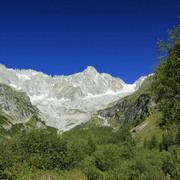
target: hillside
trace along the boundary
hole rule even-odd
[[[152,114],[155,108],[156,104],[154,97],[150,92],[151,83],[152,83],[151,77],[149,77],[144,80],[139,88],[139,90],[130,95],[123,98],[110,104],[109,107],[98,111],[96,115],[100,118],[104,119],[108,124],[115,127],[115,126],[119,127],[130,124],[133,124],[133,126],[137,126],[139,124],[149,116]]]
[[[156,136],[159,143],[162,139],[162,134],[165,133],[162,129],[161,130],[159,126],[158,125],[158,121],[161,117],[162,119],[162,115],[160,112],[156,112],[152,114],[147,118],[142,123],[135,127],[131,130],[133,136],[137,142],[142,144],[145,139],[148,140],[150,140],[151,139],[153,135],[157,135]]]
[[[50,127],[46,126],[45,122],[42,121],[40,117],[40,112],[37,107],[33,106],[30,101],[29,97],[24,92],[20,92],[9,86],[4,84],[0,83],[0,135],[3,137],[11,137],[15,135],[20,133],[23,129],[41,128],[45,128],[50,130],[53,129],[56,131],[55,129]]]

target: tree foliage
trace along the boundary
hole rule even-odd
[[[180,179],[179,169],[180,171],[180,149],[170,144],[172,138],[167,133],[162,142],[163,147],[160,152],[158,148],[158,143],[154,135],[147,143],[148,148],[138,147],[135,145],[129,129],[126,127],[114,132],[110,127],[100,127],[85,129],[81,126],[64,134],[64,136],[59,135],[55,132],[50,133],[43,129],[39,130],[35,129],[27,132],[23,132],[16,136],[8,140],[6,139],[0,139],[0,179],[24,179],[33,179],[34,174],[38,172],[48,172],[53,171],[57,174],[62,174],[65,172],[70,172],[75,168],[85,174],[86,178],[91,180],[102,179],[106,180],[131,179],[168,179],[168,177],[172,179]],[[168,143],[168,149],[165,148]],[[74,138],[74,133],[77,136]]]
[[[159,40],[158,45],[159,51],[163,53],[165,53],[165,55],[159,57],[160,61],[154,68],[154,73],[155,71],[152,89],[156,97],[159,107],[163,114],[163,118],[160,122],[160,126],[167,129],[170,127],[173,127],[173,125],[177,125],[180,126],[180,72],[180,26],[174,28],[174,29],[169,31],[170,38],[169,39],[166,43],[161,40]]]

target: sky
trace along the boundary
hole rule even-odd
[[[180,16],[180,0],[0,0],[0,63],[5,65],[7,68],[26,69],[32,69],[43,72],[49,75],[70,75],[84,70],[88,66],[94,66],[100,74],[104,72],[110,74],[114,77],[119,77],[127,83],[132,83],[143,75],[153,73],[153,66],[158,62],[157,57],[159,53],[156,45],[159,37],[164,40],[169,39],[168,30],[179,24],[180,20],[177,16]]]

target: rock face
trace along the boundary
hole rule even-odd
[[[140,79],[135,82],[135,84],[139,84],[135,87],[139,87],[137,91],[130,95],[122,99],[115,102],[110,106],[104,110],[100,110],[98,113],[99,116],[106,120],[106,122],[109,122],[114,119],[120,124],[123,126],[124,125],[129,124],[136,121],[141,121],[146,118],[151,114],[154,109],[156,105],[154,97],[150,92],[150,90],[152,83],[152,79],[153,81],[152,75],[151,75],[146,78],[141,77]],[[143,81],[141,80],[144,79]]]
[[[24,122],[28,120],[33,116],[38,116],[39,111],[36,107],[31,104],[30,99],[26,94],[22,92],[18,92],[12,88],[7,85],[3,84],[0,83],[0,110],[7,114],[8,115],[14,118],[20,122]]]
[[[50,98],[62,99],[66,99],[73,100],[86,97],[90,95],[99,95],[107,92],[108,90],[114,92],[120,91],[125,83],[119,78],[114,78],[108,74],[102,73],[103,74],[98,73],[94,67],[88,66],[83,72],[68,76],[56,76],[52,77],[37,71],[29,70],[18,70],[8,69],[4,66],[0,64],[0,82],[7,84],[17,89],[21,90],[25,92],[30,96],[36,96],[34,97],[42,96],[46,96]]]
[[[56,76],[52,77],[37,71],[31,70],[15,70],[6,68],[4,65],[0,65],[0,82],[8,85],[14,88],[18,91],[25,92],[30,98],[31,103],[37,107],[41,112],[41,118],[45,121],[47,125],[57,128],[60,130],[66,130],[70,129],[79,124],[86,122],[91,118],[91,114],[98,110],[103,109],[109,106],[109,104],[130,94],[136,91],[141,85],[145,78],[143,77],[137,82],[133,84],[125,84],[124,81],[119,78],[115,78],[105,73],[98,73],[94,67],[89,66],[82,72],[78,73],[68,76]],[[28,115],[22,107],[20,114],[15,116],[21,118],[23,117],[19,115],[24,113],[25,120]],[[16,108],[12,107],[11,113],[15,115]],[[6,108],[4,105],[4,110]]]
[[[125,98],[117,102],[116,103],[116,104],[111,107],[104,110],[99,111],[99,115],[109,121],[113,119],[114,118],[122,125],[129,124],[134,121],[139,119],[143,120],[141,119],[148,117],[151,113],[154,107],[155,107],[155,103],[154,99],[149,93],[141,94],[138,93]]]

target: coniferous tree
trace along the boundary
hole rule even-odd
[[[147,139],[145,138],[143,143],[143,147],[146,148],[147,148]]]
[[[167,135],[163,134],[162,137],[162,143],[161,141],[162,145],[162,149],[166,151],[168,151],[169,143],[168,142]]]
[[[157,140],[156,135],[153,135],[149,143],[149,149],[152,150],[154,148],[156,148],[158,143],[157,144]]]

